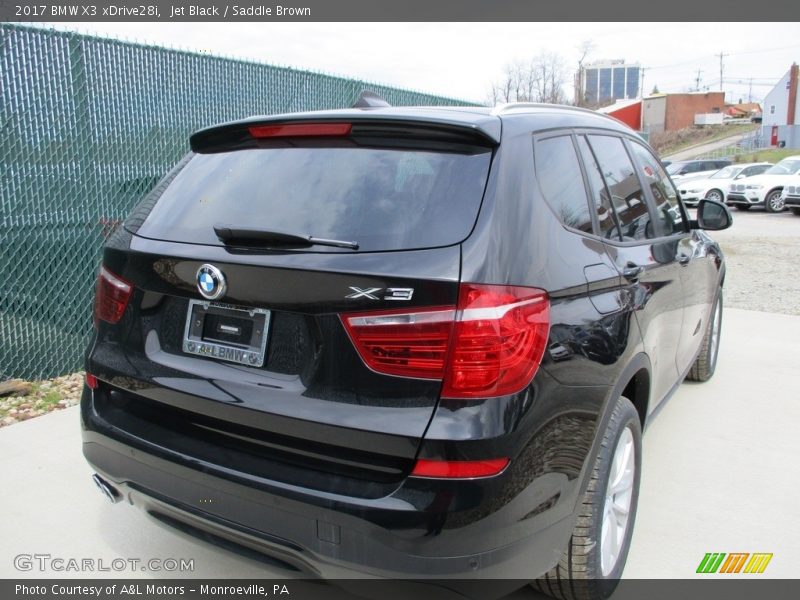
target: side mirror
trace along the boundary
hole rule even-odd
[[[733,220],[732,214],[726,205],[714,201],[700,198],[697,211],[697,220],[691,223],[693,228],[708,230],[712,231],[728,229],[732,224]]]

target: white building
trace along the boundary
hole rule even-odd
[[[800,95],[798,95],[798,64],[793,64],[779,82],[766,96],[764,102],[762,129],[762,136],[766,146],[784,146],[788,148],[800,148],[800,105]]]

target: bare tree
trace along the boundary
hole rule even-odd
[[[584,40],[578,47],[579,56],[578,63],[578,69],[575,77],[574,94],[574,104],[577,106],[584,106],[586,101],[586,96],[583,87],[583,66],[586,59],[589,54],[594,48],[594,43],[590,40]]]
[[[566,104],[566,96],[563,87],[565,79],[565,68],[563,59],[556,53],[542,53],[532,61],[531,70],[533,77],[533,86],[535,101],[558,104]]]
[[[489,103],[493,105],[506,102],[537,102],[562,104],[566,102],[566,96],[564,92],[565,70],[563,59],[557,54],[553,53],[542,52],[529,61],[515,61],[505,66],[503,78],[499,81],[492,83],[489,92]]]

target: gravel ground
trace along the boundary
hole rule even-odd
[[[773,214],[757,209],[744,212],[733,209],[734,224],[727,230],[710,233],[711,237],[719,242],[726,257],[727,273],[725,284],[725,306],[767,312],[800,315],[800,218],[789,212]]]
[[[13,395],[0,397],[0,427],[11,425],[15,423],[78,404],[82,390],[83,382],[83,371],[49,380],[31,382],[30,392],[24,395]]]
[[[745,212],[733,209],[734,225],[727,230],[710,234],[721,244],[726,257],[727,273],[725,288],[725,306],[758,311],[800,315],[800,270],[797,265],[800,254],[800,218],[790,213],[772,214],[756,209]],[[33,382],[31,392],[25,396],[0,397],[0,427],[8,425],[77,404],[82,390],[83,372],[48,380]]]

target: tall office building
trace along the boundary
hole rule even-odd
[[[626,65],[624,59],[597,62],[584,66],[580,75],[580,87],[584,101],[589,104],[595,104],[624,99],[633,99],[640,96],[641,67],[638,63]]]

